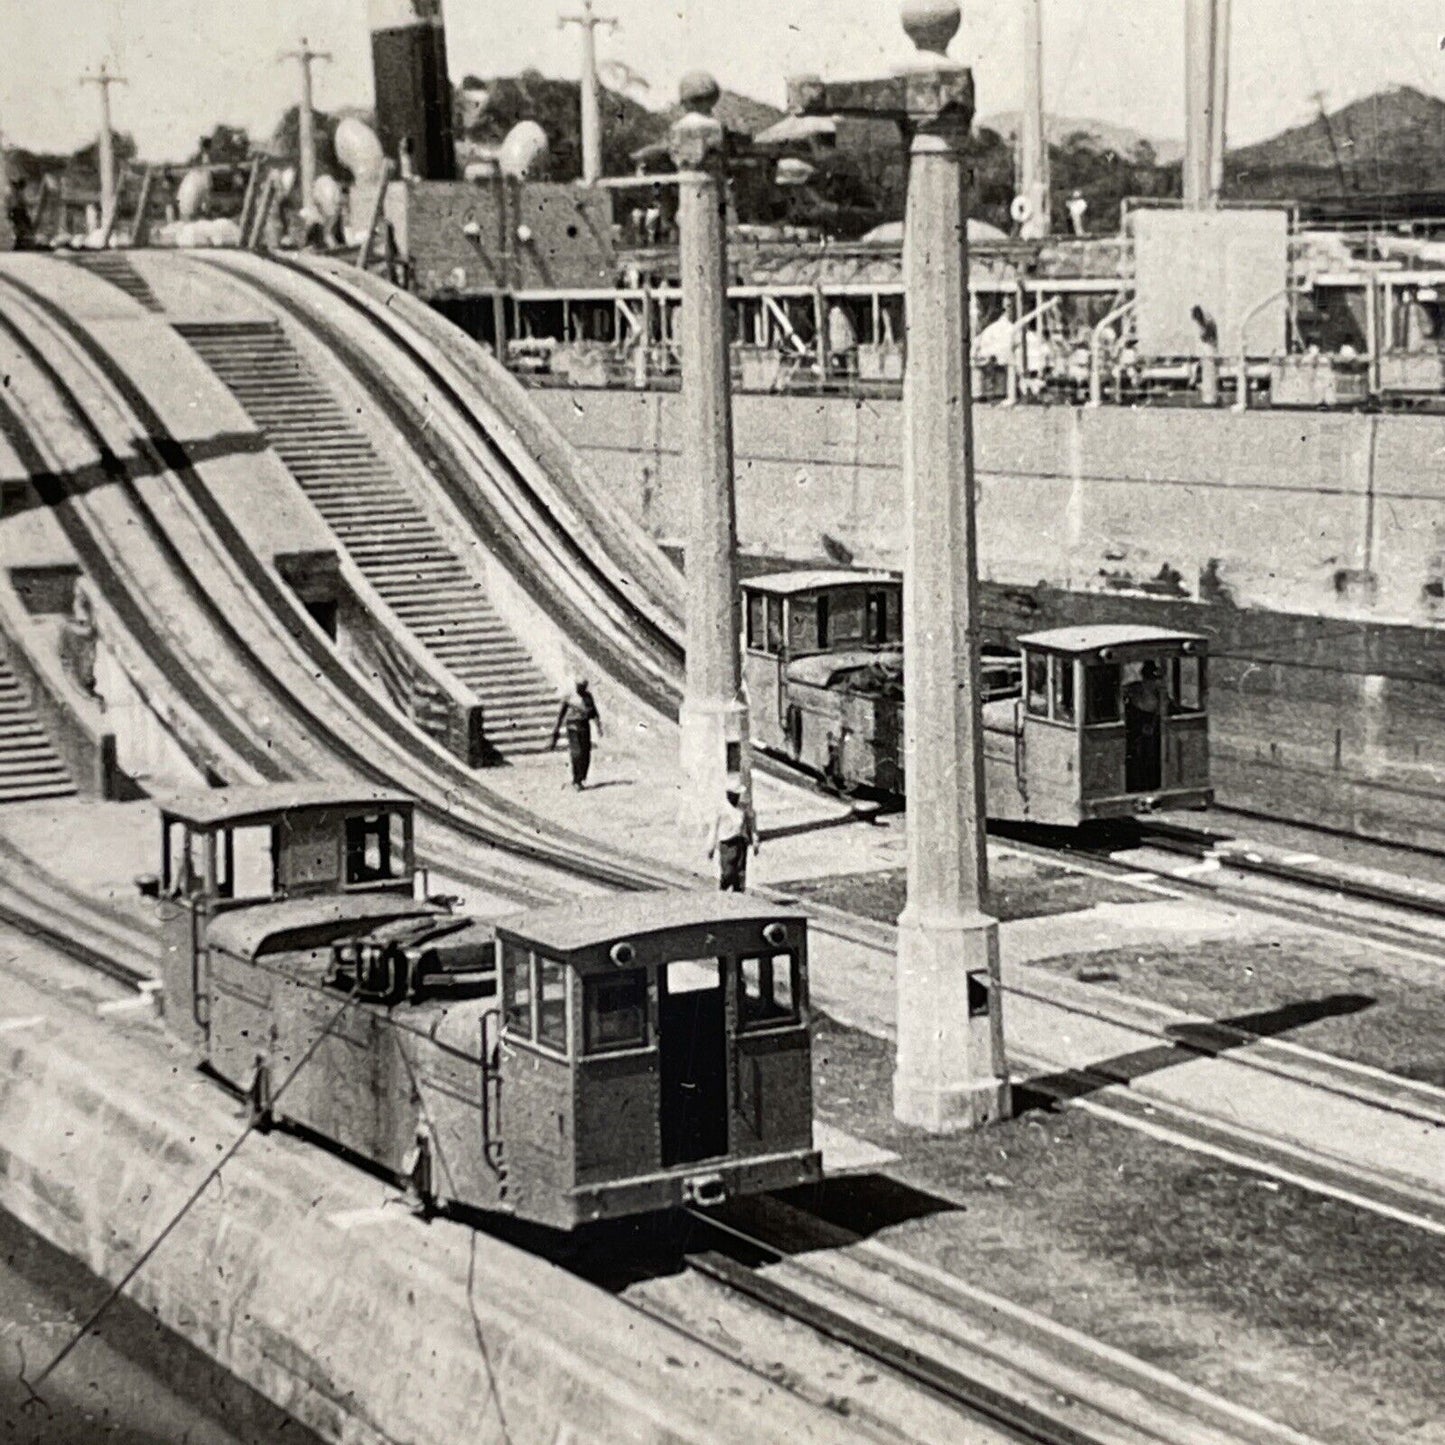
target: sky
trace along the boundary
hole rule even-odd
[[[0,131],[11,144],[66,151],[92,140],[98,124],[97,90],[77,83],[104,58],[130,81],[112,92],[114,125],[135,135],[146,159],[182,159],[218,120],[241,125],[264,138],[297,92],[297,66],[277,58],[305,37],[335,58],[316,71],[316,101],[323,109],[371,103],[366,0],[53,0],[46,5],[11,2],[0,25]],[[899,0],[597,0],[597,12],[619,20],[616,33],[599,33],[599,59],[623,62],[648,81],[642,101],[658,107],[675,99],[678,77],[692,67],[708,68],[727,87],[782,105],[788,75],[812,72],[837,77],[879,74],[907,57],[910,47],[898,23]],[[1313,117],[1319,91],[1330,108],[1394,83],[1445,95],[1445,0],[1233,0],[1230,143],[1246,144]],[[1181,137],[1184,0],[1044,0],[1045,96],[1049,112],[1124,124],[1152,137]],[[579,63],[577,30],[559,30],[557,15],[578,9],[578,0],[446,0],[451,75],[512,74],[529,66],[551,75],[574,76]],[[1022,94],[1020,0],[964,0],[964,25],[951,53],[973,65],[979,115],[1017,108]]]

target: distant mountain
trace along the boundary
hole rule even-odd
[[[723,90],[714,115],[730,130],[751,136],[756,135],[781,120],[786,112],[774,106],[728,90]],[[669,119],[675,118],[679,109],[675,107],[668,112]]]
[[[1227,153],[1226,190],[1242,197],[1309,197],[1445,190],[1445,101],[1411,87],[1398,87],[1363,98],[1264,141]]]
[[[1081,133],[1086,136],[1094,149],[1100,152],[1112,151],[1125,159],[1133,158],[1140,143],[1146,143],[1152,148],[1156,162],[1164,166],[1182,160],[1183,142],[1149,136],[1127,127],[1090,119],[1049,115],[1045,120],[1047,140],[1052,145],[1062,145],[1069,137]],[[988,128],[1010,140],[1017,139],[1021,118],[1020,111],[1012,110],[981,117],[976,121],[976,128]]]
[[[544,76],[533,70],[517,76],[484,78],[467,76],[460,85],[486,97],[470,125],[458,124],[459,137],[491,145],[498,144],[512,126],[524,119],[536,120],[547,134],[551,145],[553,179],[574,179],[580,172],[580,103],[578,82]],[[610,174],[624,174],[632,170],[631,156],[637,149],[666,141],[671,124],[681,112],[679,106],[656,112],[629,95],[602,85],[600,91],[603,131],[604,169]],[[785,112],[746,96],[724,89],[715,114],[730,130],[752,135],[774,124]]]

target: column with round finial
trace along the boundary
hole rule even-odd
[[[904,402],[904,476],[905,520],[904,643],[907,665],[904,710],[907,793],[907,900],[898,927],[895,1113],[900,1120],[938,1132],[974,1127],[1007,1114],[1009,1099],[1003,1048],[997,924],[987,913],[984,783],[979,705],[978,604],[974,478],[969,365],[966,213],[961,154],[973,112],[972,74],[945,54],[962,20],[957,0],[906,0],[901,18],[919,53],[901,76],[910,141],[904,248],[904,280],[908,320]]]
[[[690,833],[704,832],[720,807],[730,773],[747,779],[747,712],[742,700],[726,247],[726,196],[723,128],[712,114],[721,93],[712,77],[696,73],[683,77],[679,94],[685,112],[672,128],[670,149],[679,175],[679,259],[682,291],[679,321],[682,363],[683,465],[689,497],[685,542],[686,654],[684,695],[680,711],[681,822]]]

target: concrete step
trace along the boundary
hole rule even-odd
[[[11,784],[0,781],[0,805],[15,803],[39,801],[52,798],[70,797],[77,795],[77,790],[73,783],[48,783],[40,782]]]
[[[476,688],[484,703],[484,725],[490,741],[503,753],[534,751],[547,746],[558,702],[551,686],[419,504],[395,478],[345,405],[317,378],[278,327],[269,323],[207,325],[192,322],[179,328],[267,434],[272,446],[359,568],[421,644]]]

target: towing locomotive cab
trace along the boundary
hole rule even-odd
[[[807,985],[807,919],[802,913],[745,897],[709,892],[647,894],[585,899],[497,923],[502,996],[501,1068],[509,1080],[509,1158],[516,1169],[516,1207],[527,1215],[561,1225],[787,1187],[820,1178],[820,1158],[813,1148]]]
[[[426,1202],[508,1213],[555,1227],[807,1182],[821,1173],[812,1142],[806,917],[714,892],[591,898],[495,922],[456,914],[454,898],[430,897],[414,862],[413,800],[384,792],[287,785],[183,794],[161,801],[161,875],[139,881],[162,917],[165,1022],[222,1079],[247,1095],[259,1121],[288,1120],[408,1180]]]
[[[1213,798],[1209,782],[1206,640],[1200,635],[1140,625],[1099,625],[1060,628],[1020,636],[1017,650],[985,647],[978,682],[989,817],[1068,826],[1165,807],[1203,806]],[[900,794],[906,791],[903,721],[902,581],[895,574],[832,569],[758,576],[744,582],[744,676],[751,703],[750,725],[755,742],[844,788],[867,787]]]
[[[984,708],[985,763],[991,816],[1066,825],[1169,808],[1198,807],[1210,803],[1207,694],[1207,640],[1200,635],[1141,625],[1095,625],[1054,629],[1020,636],[1024,684],[1022,697],[1012,704],[994,704]]]

